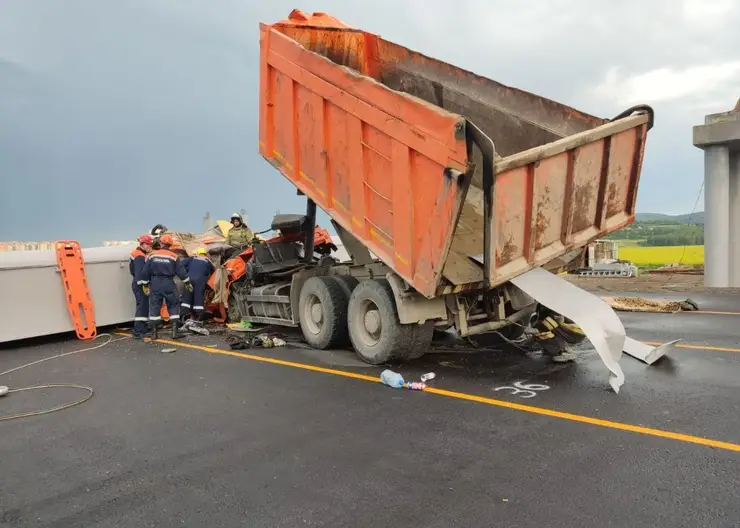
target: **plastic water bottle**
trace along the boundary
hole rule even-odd
[[[408,390],[413,390],[422,391],[426,389],[426,384],[422,382],[410,382],[406,384],[406,388],[410,389]]]
[[[394,388],[402,388],[404,385],[404,381],[403,377],[399,374],[390,370],[386,369],[381,373],[380,378],[383,383],[388,386]]]

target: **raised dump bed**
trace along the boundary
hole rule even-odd
[[[651,108],[643,106],[630,109],[611,120],[598,118],[534,94],[515,89],[423,55],[317,12],[309,16],[295,10],[288,19],[271,25],[261,24],[260,152],[304,193],[416,290],[428,298],[445,294],[496,286],[534,267],[542,266],[632,222],[646,136],[654,118]]]

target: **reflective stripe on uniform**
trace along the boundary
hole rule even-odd
[[[135,316],[134,321],[147,321],[150,319],[147,317],[136,317]]]
[[[139,280],[137,283],[137,285],[145,285],[149,284],[149,281],[145,280]]]
[[[185,283],[189,283],[190,282],[190,278],[188,277],[182,281]]]
[[[202,306],[193,306],[193,309],[196,310],[202,310],[205,308]]]
[[[148,320],[153,321],[161,320],[162,319],[161,316],[150,316],[148,319]]]
[[[170,315],[169,317],[171,320],[178,319],[181,317],[178,315]]]
[[[183,307],[190,308],[192,307],[188,304],[183,302],[182,304],[181,302],[181,306]]]

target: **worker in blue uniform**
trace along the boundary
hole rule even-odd
[[[207,251],[203,248],[198,248],[194,257],[188,258],[183,260],[188,276],[193,287],[192,291],[186,291],[181,302],[181,310],[180,315],[183,320],[189,315],[192,309],[195,321],[202,321],[204,308],[206,283],[215,270],[213,263],[208,257]]]
[[[139,284],[146,260],[146,256],[152,250],[153,236],[145,234],[138,238],[138,246],[130,253],[129,267],[129,271],[132,277],[132,288],[135,299],[135,310],[133,331],[132,334],[135,339],[141,339],[146,335],[149,308],[148,305],[148,300]]]
[[[161,318],[160,312],[162,304],[166,304],[172,326],[172,338],[176,339],[184,336],[179,332],[180,314],[179,316],[180,300],[174,279],[175,275],[184,282],[187,291],[192,291],[192,285],[183,264],[178,255],[169,249],[173,242],[172,235],[164,234],[159,239],[160,248],[151,252],[147,257],[139,282],[145,294],[149,296],[149,322],[153,340],[158,338],[158,325]]]

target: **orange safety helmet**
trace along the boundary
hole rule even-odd
[[[171,246],[174,242],[173,238],[171,234],[164,234],[159,237],[159,239],[160,245]]]
[[[141,235],[138,239],[139,244],[146,244],[151,246],[152,245],[154,240],[152,236],[149,234],[143,234],[145,235]]]

